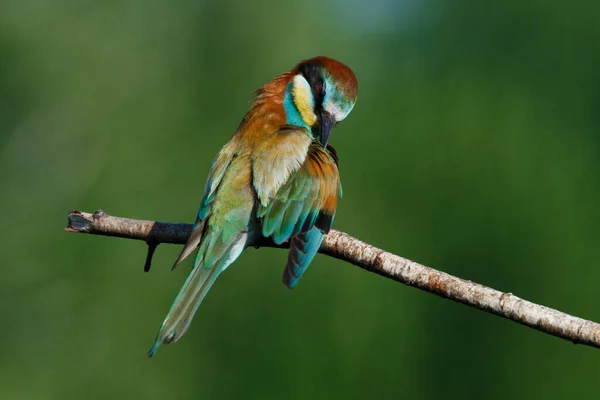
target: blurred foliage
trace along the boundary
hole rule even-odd
[[[161,348],[155,360],[144,356],[187,271],[169,272],[178,247],[159,246],[151,273],[143,274],[144,243],[62,233],[68,209],[103,210],[116,215],[171,221],[193,221],[211,159],[236,128],[248,106],[251,91],[304,58],[325,54],[349,64],[359,77],[360,99],[351,117],[334,130],[332,141],[340,155],[345,195],[338,212],[336,227],[375,245],[445,271],[585,318],[600,320],[599,264],[600,142],[600,3],[580,0],[562,4],[540,0],[474,1],[413,0],[269,2],[214,2],[183,0],[76,1],[4,0],[0,6],[0,204],[3,217],[0,310],[3,319],[0,352],[0,399],[208,398],[297,399],[314,398],[582,398],[597,392],[598,352],[398,284],[332,259],[318,256],[300,286],[290,293],[279,284],[286,253],[273,249],[249,250],[219,281],[202,306],[189,333],[176,345]]]

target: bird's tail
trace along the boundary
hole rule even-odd
[[[148,354],[149,358],[153,356],[161,344],[168,344],[177,341],[187,330],[198,308],[209,290],[217,278],[241,253],[245,246],[247,234],[241,234],[216,258],[211,254],[206,254],[215,249],[210,245],[216,242],[206,237],[198,252],[194,263],[194,267],[172,305],[158,333],[154,343]],[[210,264],[204,261],[210,259]]]

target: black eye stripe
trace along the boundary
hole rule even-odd
[[[322,67],[318,62],[312,61],[303,64],[299,66],[299,71],[307,81],[311,88],[311,90],[315,99],[315,108],[321,108],[326,88],[325,83],[321,74]]]

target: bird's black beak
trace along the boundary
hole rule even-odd
[[[323,148],[326,148],[333,127],[335,123],[335,121],[332,115],[325,111],[322,111],[321,116],[319,123],[320,137],[320,141]]]

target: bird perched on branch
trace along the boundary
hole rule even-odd
[[[175,342],[185,333],[198,307],[217,278],[239,255],[259,237],[267,237],[279,244],[289,240],[290,246],[287,264],[283,276],[283,284],[289,288],[294,288],[317,252],[325,234],[330,231],[341,189],[336,152],[328,143],[333,126],[348,116],[357,100],[357,80],[351,68],[328,57],[317,57],[305,61],[260,88],[252,106],[243,119],[235,134],[214,159],[192,233],[173,267],[173,269],[198,248],[191,273],[176,298],[159,331],[149,356],[153,356],[159,345]]]

